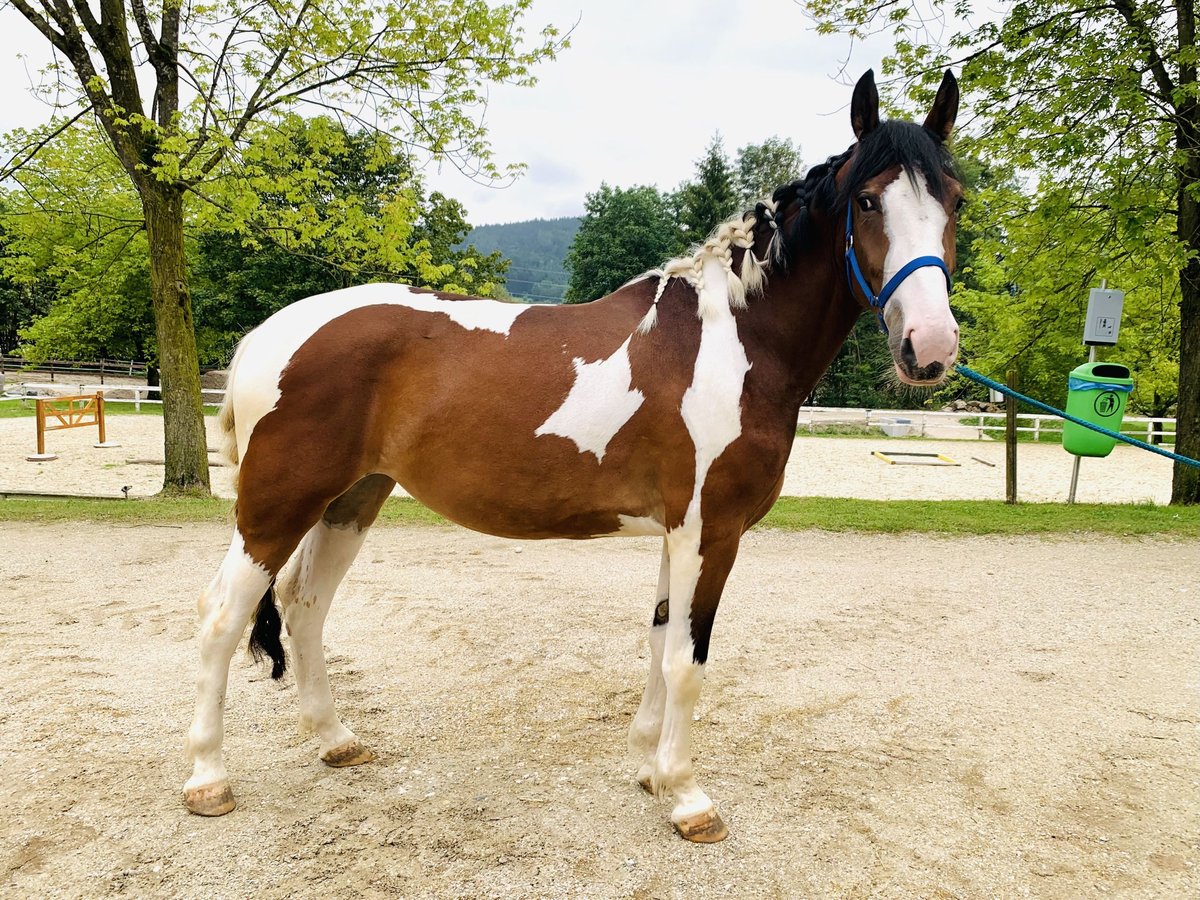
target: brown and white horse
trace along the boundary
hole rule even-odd
[[[280,311],[245,337],[235,356],[221,419],[231,460],[240,463],[235,529],[228,553],[200,601],[198,701],[187,744],[194,769],[184,788],[184,803],[194,814],[221,815],[235,806],[222,754],[224,702],[231,656],[252,617],[251,648],[272,656],[274,678],[285,670],[277,600],[291,641],[302,725],[318,732],[320,758],[332,767],[366,763],[373,755],[339,719],[330,693],[322,647],[323,624],[333,596],[383,503],[397,483],[433,510],[473,530],[511,538],[587,538],[615,535],[661,535],[664,547],[649,636],[652,658],[645,694],[631,727],[630,746],[641,757],[637,779],[648,791],[673,800],[672,822],[680,834],[693,841],[720,841],[727,829],[693,773],[690,731],[717,606],[744,532],[767,513],[780,493],[800,407],[863,310],[880,303],[898,378],[910,384],[935,384],[956,359],[958,330],[948,304],[948,274],[954,263],[956,214],[963,197],[946,147],[958,106],[958,85],[948,71],[924,125],[881,120],[871,72],[857,83],[850,108],[855,144],[720,228],[702,247],[590,304],[550,308],[459,297],[393,284],[371,284],[306,299]]]

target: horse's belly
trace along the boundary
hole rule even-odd
[[[492,455],[482,453],[451,462],[427,461],[423,464],[388,466],[389,473],[411,496],[450,520],[474,530],[503,537],[528,539],[551,538],[583,538],[619,534],[662,534],[662,504],[635,474],[611,472],[585,474],[570,466],[534,470],[528,465],[510,465]]]

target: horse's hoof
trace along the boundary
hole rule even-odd
[[[678,821],[673,820],[672,824],[680,836],[689,841],[701,843],[716,843],[726,838],[728,834],[728,828],[714,808],[702,813],[683,817]]]
[[[330,767],[348,767],[368,763],[376,758],[374,753],[355,738],[333,748],[320,756],[321,760]]]
[[[229,783],[225,781],[195,788],[185,789],[183,795],[183,801],[189,812],[197,815],[211,817],[224,815],[235,809],[236,803]]]
[[[642,789],[651,796],[655,795],[654,789],[651,776],[648,775],[637,778],[637,782]]]

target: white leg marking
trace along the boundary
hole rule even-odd
[[[642,784],[652,784],[655,767],[655,758],[661,733],[666,699],[666,686],[663,674],[663,655],[666,637],[666,625],[652,625],[649,630],[649,643],[651,655],[647,684],[639,709],[631,725],[629,736],[630,750],[642,757],[637,778]],[[670,568],[667,542],[664,537],[661,560],[659,580],[656,595],[656,616],[658,605],[667,601],[670,588]]]
[[[216,575],[200,599],[199,664],[197,679],[198,693],[194,719],[188,734],[187,752],[193,763],[193,771],[184,788],[191,789],[226,781],[227,776],[222,757],[223,730],[223,713],[230,660],[258,603],[270,584],[270,574],[246,554],[241,535],[235,530],[229,550]]]
[[[656,796],[673,796],[672,822],[678,823],[714,811],[712,802],[695,780],[692,767],[691,736],[692,715],[703,684],[704,666],[695,662],[695,650],[691,633],[692,605],[703,562],[699,547],[702,530],[702,492],[711,465],[741,433],[741,401],[745,377],[750,367],[728,300],[709,297],[702,320],[701,339],[692,382],[683,398],[681,414],[696,449],[696,471],[694,491],[682,524],[667,535],[669,563],[669,616],[662,653],[662,670],[666,694],[661,732],[653,766],[652,785]],[[719,263],[711,261],[705,264],[705,287],[726,283]]]
[[[324,623],[336,589],[355,558],[367,534],[353,523],[343,527],[332,527],[322,521],[310,530],[278,576],[276,591],[289,632],[300,707],[300,726],[303,734],[315,730],[320,738],[320,754],[325,753],[355,739],[354,733],[344,726],[337,714],[331,693],[326,669],[322,635]]]
[[[699,548],[699,529],[680,528],[669,534],[670,578],[669,620],[667,625],[662,663],[666,694],[662,731],[657,750],[652,783],[657,797],[674,797],[673,822],[711,810],[714,804],[696,782],[692,769],[691,736],[692,715],[703,684],[704,666],[694,662],[690,609],[702,564]]]
[[[552,434],[571,439],[577,445],[580,453],[591,452],[602,462],[608,444],[643,404],[644,394],[631,388],[632,376],[628,353],[631,337],[607,359],[586,364],[580,357],[573,360],[576,378],[564,402],[535,432],[537,436]]]

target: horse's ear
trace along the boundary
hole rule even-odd
[[[851,108],[851,120],[852,128],[856,138],[860,140],[879,125],[879,99],[874,80],[873,70],[868,69],[856,84],[852,97]]]
[[[957,81],[951,71],[946,70],[932,107],[924,123],[924,127],[938,135],[944,140],[948,139],[953,129],[959,106],[959,90]]]

